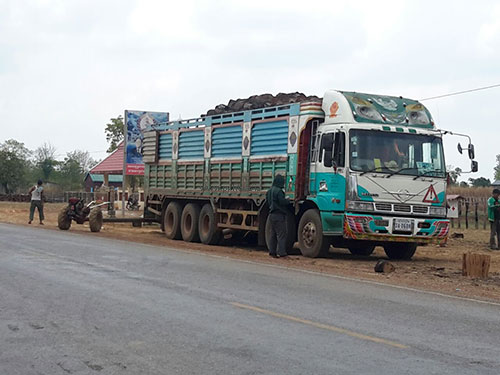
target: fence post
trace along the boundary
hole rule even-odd
[[[479,225],[478,210],[478,202],[476,201],[474,201],[475,215],[475,229],[479,229]]]
[[[487,219],[487,204],[485,199],[483,197],[482,200],[482,206],[484,210],[483,221],[483,227],[484,231],[486,229]]]
[[[466,229],[470,228],[469,227],[468,218],[469,204],[469,200],[466,200],[465,205],[465,221]]]
[[[461,223],[462,207],[462,200],[458,200],[458,219],[457,217],[458,224],[458,228],[461,228]]]

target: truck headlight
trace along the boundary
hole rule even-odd
[[[429,209],[429,214],[431,215],[440,216],[444,216],[446,213],[446,209],[445,207],[437,206],[431,206]]]
[[[348,206],[347,208],[351,210],[364,211],[373,211],[374,209],[373,203],[371,202],[354,201],[350,201],[348,202]]]

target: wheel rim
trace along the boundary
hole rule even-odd
[[[304,243],[307,247],[311,247],[314,245],[316,236],[316,227],[314,223],[313,222],[309,222],[304,225],[304,226],[302,230],[302,235],[304,242]]]

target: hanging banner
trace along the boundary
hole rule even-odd
[[[126,133],[124,152],[125,175],[144,175],[144,164],[142,158],[143,134],[149,126],[152,126],[169,121],[169,112],[136,111],[126,110],[124,118],[125,135]]]

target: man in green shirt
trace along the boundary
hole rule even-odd
[[[269,206],[269,219],[271,222],[271,247],[269,250],[269,255],[273,257],[287,257],[286,241],[287,229],[286,220],[288,208],[290,204],[286,198],[283,190],[284,188],[285,180],[282,175],[276,175],[273,181],[272,187],[268,191],[266,195],[266,199]]]
[[[500,201],[499,203],[500,190],[495,188],[492,193],[492,197],[488,198],[488,219],[490,223],[490,248],[493,250],[498,250],[500,243]]]

